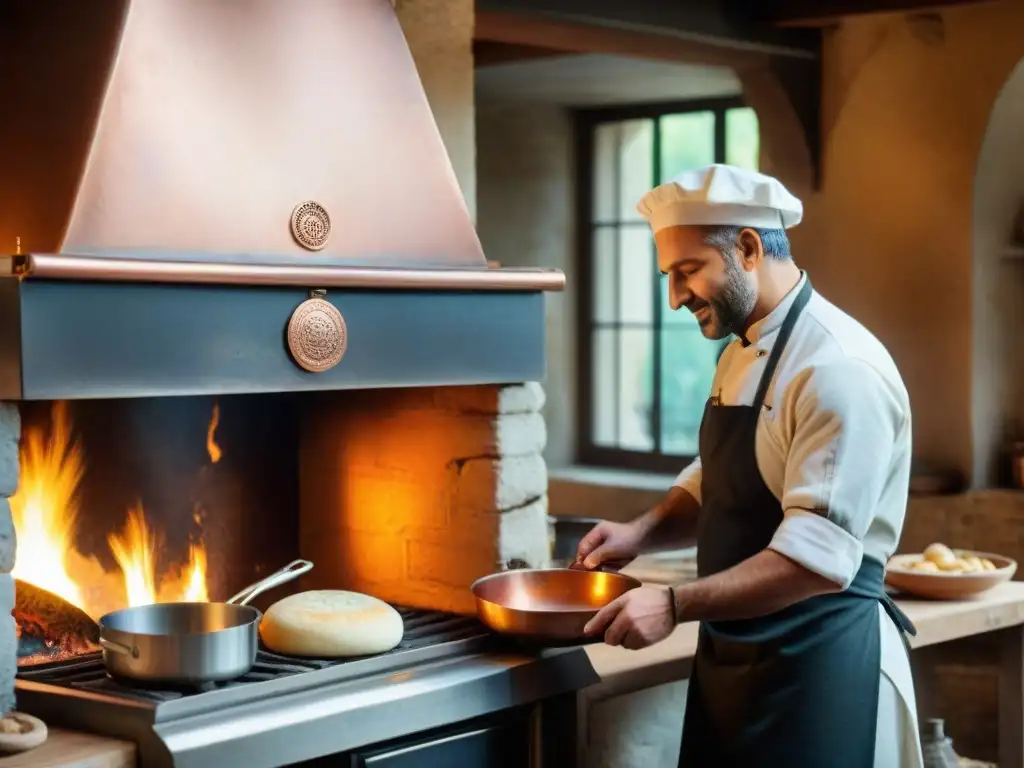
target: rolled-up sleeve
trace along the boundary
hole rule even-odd
[[[699,455],[685,468],[681,471],[674,481],[673,485],[684,489],[699,503],[701,499],[701,492],[702,467]]]
[[[877,511],[878,503],[889,477],[896,438],[909,416],[889,385],[875,369],[861,360],[844,359],[812,369],[800,386],[791,410],[794,426],[786,463],[782,502],[784,518],[769,547],[846,589],[852,581],[863,558],[863,539]]]

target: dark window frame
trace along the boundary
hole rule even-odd
[[[653,345],[653,367],[652,423],[655,435],[654,451],[637,451],[596,445],[592,439],[594,390],[596,382],[593,372],[594,260],[593,248],[594,132],[597,126],[604,123],[646,118],[654,120],[667,115],[712,111],[715,115],[715,162],[724,163],[726,155],[726,111],[749,106],[740,96],[573,110],[576,164],[576,264],[579,289],[577,305],[577,355],[578,385],[576,454],[579,464],[664,473],[677,473],[695,457],[662,453],[660,446],[661,399],[661,346],[656,335]],[[652,279],[655,283],[652,325],[657,335],[662,316],[660,277],[655,270]],[[660,177],[660,131],[654,130],[652,165],[655,181]]]

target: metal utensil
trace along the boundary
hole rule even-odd
[[[471,588],[475,598],[478,616],[485,625],[495,632],[550,644],[583,643],[601,639],[585,635],[582,628],[599,610],[627,592],[642,585],[639,580],[610,570],[589,570],[578,568],[511,570],[490,575],[477,580]]]
[[[290,581],[312,569],[313,563],[297,559],[280,570],[245,588],[225,602],[182,602],[133,607],[106,614],[98,622],[105,666],[111,675],[146,682],[189,685],[234,679],[248,672],[254,664],[258,645],[258,627],[262,612],[246,604],[261,593]]]

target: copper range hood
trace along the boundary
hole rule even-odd
[[[542,378],[544,371],[544,291],[561,290],[565,276],[554,270],[489,269],[390,0],[143,0],[6,0],[0,4],[0,180],[0,253],[8,253],[0,280],[0,399],[34,399],[206,394],[507,382]]]

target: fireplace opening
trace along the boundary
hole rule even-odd
[[[16,536],[14,612],[20,668],[96,652],[96,618],[127,606],[182,600],[223,600],[300,556],[316,564],[310,575],[257,597],[252,604],[261,609],[298,589],[345,589],[366,593],[405,609],[476,615],[470,583],[515,561],[539,568],[549,561],[543,392],[537,384],[382,389],[311,393],[28,402],[20,404],[19,489],[9,500]]]
[[[184,600],[221,600],[298,556],[298,433],[294,395],[269,395],[35,402],[22,404],[19,488],[9,501],[17,539],[15,615],[20,666],[97,650],[94,620],[108,612],[129,606]]]
[[[0,411],[0,506],[10,501],[19,539],[0,525],[0,567],[8,569],[17,548],[15,595],[0,589],[0,600],[14,601],[13,621],[0,639],[18,708],[56,727],[88,730],[136,742],[143,764],[176,764],[183,742],[167,735],[217,720],[217,736],[181,761],[222,764],[224,754],[249,754],[268,738],[289,752],[277,765],[314,757],[306,742],[324,756],[426,729],[441,710],[455,722],[493,705],[494,672],[506,663],[524,701],[584,686],[596,679],[585,656],[551,654],[538,659],[498,640],[478,621],[470,587],[473,580],[515,562],[542,568],[550,560],[543,389],[528,383],[348,390],[269,395],[7,403]],[[355,658],[311,658],[281,655],[259,647],[252,670],[230,681],[191,686],[147,684],[110,676],[98,648],[95,620],[105,611],[141,601],[176,599],[194,589],[220,601],[299,556],[316,567],[300,580],[260,595],[253,603],[262,610],[296,589],[339,589],[367,593],[394,605],[403,619],[403,640],[390,652]],[[376,690],[379,684],[411,693],[423,720],[391,728],[392,716],[352,690]],[[352,725],[323,730],[324,711]],[[414,670],[430,664],[428,693]],[[250,718],[254,701],[273,716]]]

